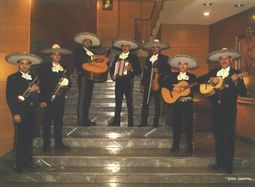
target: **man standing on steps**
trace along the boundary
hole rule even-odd
[[[236,119],[237,111],[237,99],[238,95],[246,95],[247,90],[242,79],[238,74],[240,72],[230,66],[234,62],[232,61],[241,57],[240,51],[232,50],[225,48],[221,50],[212,52],[209,56],[209,61],[218,61],[221,67],[210,71],[208,74],[203,76],[199,78],[199,82],[208,82],[211,84],[218,84],[220,76],[224,81],[223,89],[217,90],[215,94],[210,97],[212,105],[212,112],[213,126],[215,141],[216,163],[210,166],[209,165],[209,169],[216,170],[225,170],[226,173],[233,173],[233,161],[234,157],[235,137]]]
[[[41,67],[39,72],[39,76],[41,95],[41,100],[40,107],[44,108],[43,125],[43,152],[49,152],[50,149],[51,124],[53,120],[54,122],[55,148],[59,150],[67,150],[70,148],[64,144],[62,138],[63,121],[63,117],[65,105],[65,92],[70,89],[71,85],[69,77],[69,73],[66,68],[61,65],[61,55],[65,54],[69,54],[73,53],[69,50],[61,48],[58,44],[54,44],[51,49],[46,49],[42,51],[43,53],[50,54],[51,62],[44,63]]]
[[[24,168],[33,168],[36,166],[33,162],[33,137],[35,125],[36,107],[39,102],[39,95],[38,78],[30,72],[31,65],[38,64],[42,62],[41,58],[33,54],[25,52],[19,52],[15,53],[12,53],[6,56],[5,58],[7,62],[17,65],[18,71],[8,76],[7,80],[6,89],[6,95],[7,103],[11,112],[13,117],[14,129],[14,148],[13,152],[14,156],[14,169],[17,173],[21,173]]]
[[[79,100],[78,105],[83,101],[83,103],[81,103],[83,109],[82,113],[83,113],[82,125],[87,127],[88,126],[92,126],[96,125],[96,122],[92,122],[89,118],[89,111],[91,103],[94,85],[94,81],[89,79],[88,79],[82,66],[84,63],[88,63],[92,60],[94,55],[90,48],[93,46],[99,46],[100,44],[100,40],[95,34],[87,32],[83,32],[75,35],[74,40],[76,42],[80,44],[81,44],[81,46],[75,50],[74,55],[76,65],[78,72],[78,78],[79,96]],[[78,118],[79,118],[80,110],[80,106],[78,106]],[[80,119],[77,120],[80,121]]]
[[[125,93],[126,102],[127,100],[128,118],[128,126],[131,127],[134,125],[133,122],[133,79],[135,75],[139,75],[141,72],[141,70],[137,55],[133,53],[130,52],[130,49],[134,49],[138,48],[138,46],[136,42],[132,40],[125,38],[121,38],[113,42],[113,47],[120,48],[122,51],[122,53],[116,56],[110,68],[110,73],[112,80],[116,81],[115,86],[115,114],[113,119],[114,120],[107,125],[111,126],[120,126],[120,117],[122,106],[123,96]]]
[[[155,106],[155,113],[153,125],[154,127],[158,127],[159,125],[159,121],[161,106],[161,85],[170,74],[171,73],[171,69],[170,65],[166,62],[168,62],[168,57],[160,53],[161,50],[169,48],[169,47],[168,43],[164,42],[160,42],[160,41],[156,39],[152,41],[154,42],[145,43],[143,47],[151,50],[152,54],[146,59],[144,71],[140,87],[141,92],[144,92],[143,98],[142,113],[142,119],[139,127],[147,127],[148,125],[147,121],[148,119],[149,111],[149,107],[151,96],[155,97],[154,98]]]
[[[171,150],[173,152],[179,151],[180,147],[180,143],[182,127],[182,120],[185,127],[186,134],[187,148],[187,153],[192,155],[193,151],[193,101],[194,89],[191,88],[191,92],[188,95],[180,97],[172,106],[173,111],[172,115],[173,119],[173,142]],[[190,85],[196,82],[196,76],[188,71],[188,68],[193,68],[197,67],[197,60],[187,55],[178,55],[168,60],[172,68],[177,68],[179,72],[172,73],[171,84],[170,90],[179,93],[183,91],[183,87],[175,85],[183,81],[186,81]]]

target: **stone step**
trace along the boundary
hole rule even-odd
[[[99,95],[103,95],[107,96],[111,95],[115,96],[114,90],[93,90],[93,96]],[[70,90],[69,92],[68,90],[67,97],[74,97],[72,96],[78,97],[78,90]],[[138,91],[134,91],[133,93],[133,97],[143,97],[143,93],[142,93]]]
[[[170,139],[172,136],[172,129],[170,128],[165,128],[161,127],[157,128],[149,127],[118,127],[96,126],[92,127],[70,126],[64,126],[63,129],[63,135],[64,137],[75,138],[107,138],[110,140],[120,140],[125,139],[127,142],[129,138],[130,139]],[[52,127],[52,132],[53,134],[54,127]]]
[[[154,139],[150,138],[146,139],[139,138],[123,138],[115,140],[112,140],[108,138],[96,138],[92,137],[88,138],[80,137],[82,138],[64,138],[64,143],[69,146],[73,148],[105,148],[110,150],[110,149],[114,150],[130,148],[143,148],[141,149],[148,148],[164,148],[168,149],[170,148],[172,144],[172,140],[168,139],[158,139],[160,138]],[[37,147],[42,147],[43,143],[42,138],[38,138],[34,140],[34,146]],[[51,140],[52,143],[55,140]]]
[[[123,167],[117,163],[113,163],[108,165],[103,168],[67,168],[63,167],[59,168],[47,168],[36,171],[29,173],[25,176],[18,176],[14,178],[10,175],[4,181],[28,182],[38,182],[53,183],[60,182],[64,184],[67,183],[71,184],[80,183],[86,184],[97,183],[109,183],[115,186],[114,184],[122,183],[135,184],[139,183],[142,184],[150,183],[173,184],[182,183],[187,185],[200,183],[201,184],[226,184],[230,185],[235,184],[255,184],[255,179],[254,170],[244,169],[237,169],[236,173],[229,175],[222,173],[217,173],[209,171],[205,168],[171,168],[161,167],[156,169],[154,168],[129,168]]]

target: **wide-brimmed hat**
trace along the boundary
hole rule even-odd
[[[188,55],[177,55],[171,58],[169,58],[168,63],[169,63],[171,67],[177,68],[179,67],[179,63],[182,61],[184,61],[188,63],[188,68],[194,68],[198,66],[198,63],[196,59],[192,57],[191,57]]]
[[[99,46],[101,43],[99,38],[95,34],[87,32],[83,32],[81,33],[77,33],[74,37],[74,41],[78,43],[82,44],[84,39],[88,39],[91,40],[92,44],[92,46]]]
[[[45,49],[40,52],[48,54],[54,52],[60,52],[62,54],[72,54],[72,51],[71,51],[67,49],[61,48],[59,44],[53,44],[51,48]]]
[[[160,47],[161,50],[166,49],[170,47],[168,42],[161,42],[157,39],[155,39],[151,42],[150,42],[143,44],[143,48],[149,49],[153,47]]]
[[[112,44],[114,47],[121,48],[121,47],[123,44],[131,46],[130,47],[130,49],[134,49],[138,48],[138,45],[136,41],[134,40],[132,40],[128,38],[120,38],[118,39],[112,42],[114,43]]]
[[[43,61],[42,58],[34,54],[27,52],[14,52],[12,53],[11,53],[5,56],[5,60],[9,63],[13,64],[17,64],[19,60],[25,60],[23,59],[30,61],[32,65],[39,64]]]
[[[231,56],[233,60],[234,59],[237,59],[241,57],[241,53],[238,51],[233,49],[223,48],[223,49],[215,51],[209,54],[208,57],[209,61],[218,61],[221,56]]]

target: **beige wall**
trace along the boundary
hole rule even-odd
[[[193,25],[173,25],[163,24],[160,28],[158,36],[160,36],[161,41],[166,41],[170,43],[170,49],[163,51],[163,53],[170,57],[179,54],[186,54],[191,56],[197,59],[199,63],[199,67],[191,71],[197,75],[200,75],[204,73],[208,70],[207,58],[209,46],[209,26]]]
[[[0,39],[1,43],[0,48],[0,101],[1,104],[0,109],[0,117],[1,121],[0,126],[0,155],[9,150],[12,143],[13,128],[11,115],[8,109],[5,98],[5,93],[6,79],[8,75],[16,71],[16,67],[5,62],[4,57],[7,54],[14,51],[29,51],[30,41],[30,0],[9,0],[7,1],[0,1],[0,17],[5,19],[0,19]]]

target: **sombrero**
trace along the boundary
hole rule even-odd
[[[99,46],[101,44],[100,40],[95,34],[87,32],[83,32],[81,33],[77,33],[74,37],[74,41],[78,43],[82,44],[84,39],[88,39],[92,41],[92,46]]]
[[[143,46],[143,48],[150,49],[152,47],[160,47],[161,50],[169,48],[169,46],[168,42],[161,42],[157,39],[155,39],[151,42],[145,43]]]
[[[121,48],[121,47],[123,44],[131,46],[130,47],[130,49],[134,49],[138,48],[138,46],[137,42],[128,38],[120,38],[118,39],[112,42],[114,43],[112,44],[114,47]]]
[[[209,61],[218,61],[221,56],[231,56],[233,60],[234,59],[237,59],[241,57],[241,53],[238,51],[233,49],[223,48],[223,49],[215,51],[209,54],[208,57]]]
[[[42,58],[34,54],[26,52],[15,52],[11,53],[5,56],[5,60],[9,63],[13,64],[17,64],[18,61],[24,59],[25,59],[31,62],[33,64],[31,65],[39,64],[43,61]]]
[[[73,52],[67,49],[61,48],[59,44],[53,44],[51,48],[45,49],[40,52],[48,54],[54,52],[60,52],[62,54],[70,54]]]
[[[196,59],[192,57],[191,57],[188,55],[177,55],[171,58],[169,58],[168,63],[169,63],[171,67],[178,68],[179,64],[178,66],[179,62],[184,61],[188,63],[188,67],[190,68],[194,68],[198,66],[198,63]]]

